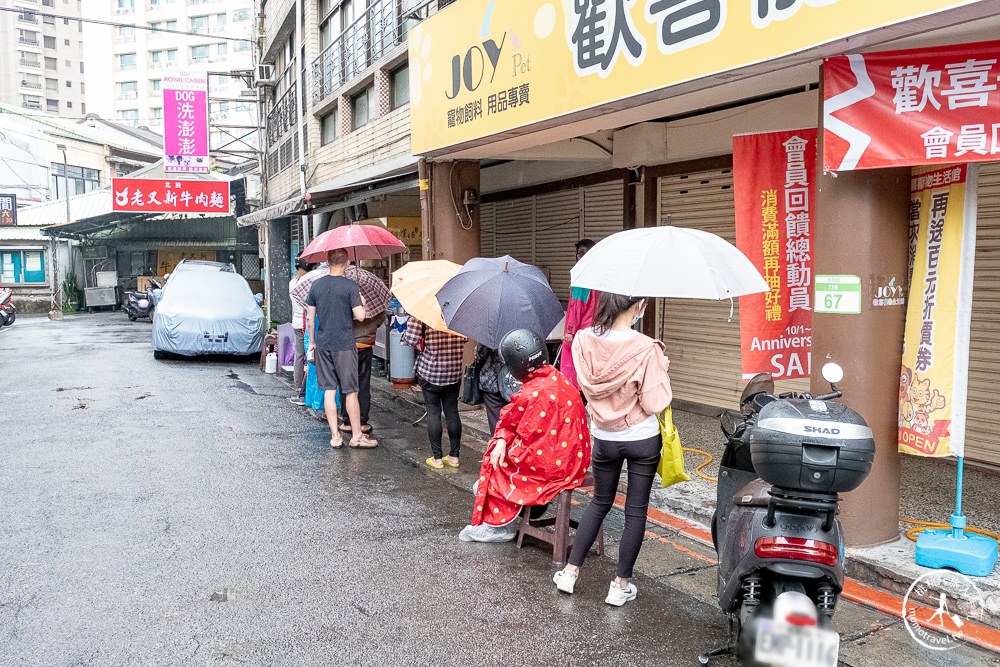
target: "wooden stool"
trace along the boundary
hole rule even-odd
[[[554,517],[531,519],[529,513],[524,516],[518,529],[516,543],[518,548],[522,548],[525,536],[529,536],[552,546],[553,562],[559,564],[566,563],[576,537],[575,531],[579,523],[571,518],[572,500],[572,490],[564,490],[552,502],[555,513]],[[598,555],[604,555],[604,529],[602,524],[598,534],[596,551]],[[589,474],[583,485],[593,484]],[[574,532],[570,534],[572,528]]]

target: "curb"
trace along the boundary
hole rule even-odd
[[[911,601],[910,606],[915,610],[913,615],[918,625],[929,630],[957,638],[980,648],[1000,654],[1000,630],[964,618],[961,634],[951,632],[930,621],[937,609]],[[852,602],[900,619],[904,618],[904,599],[894,593],[876,588],[851,577],[846,577],[841,597]],[[648,521],[655,526],[673,533],[680,537],[714,549],[711,534],[703,525],[688,518],[650,507],[648,511]],[[484,444],[489,435],[475,424],[466,426],[474,436],[462,444],[480,453],[485,451]],[[392,402],[401,401],[413,408],[422,410],[423,406],[388,388],[373,383],[372,390]],[[684,552],[691,554],[695,553],[666,537],[647,531],[647,537],[668,543]],[[580,487],[573,495],[580,499],[589,499],[592,495],[592,487]],[[625,496],[618,492],[614,506],[624,509]],[[716,559],[696,554],[697,558],[711,564],[717,563]],[[857,571],[854,559],[849,559],[846,569]],[[449,478],[448,482],[464,489]],[[395,410],[399,410],[399,406],[391,406]]]

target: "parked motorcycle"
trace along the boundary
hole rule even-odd
[[[122,307],[130,321],[135,321],[141,317],[146,317],[151,319],[155,308],[155,301],[153,297],[153,291],[161,288],[160,284],[154,280],[150,280],[150,285],[146,292],[132,291],[126,292],[125,298]]]
[[[823,395],[795,394],[774,395],[774,383],[769,374],[758,375],[749,382],[741,398],[741,411],[725,411],[720,422],[727,442],[718,477],[717,506],[712,523],[712,537],[718,556],[717,594],[720,606],[730,617],[729,645],[698,657],[706,665],[713,656],[736,654],[745,665],[767,665],[795,667],[835,667],[838,662],[840,637],[830,626],[844,582],[844,550],[841,526],[838,520],[839,494],[857,488],[869,474],[874,458],[875,446],[871,430],[859,413],[833,400],[843,395],[836,385],[843,377],[841,366],[831,363],[823,367],[823,376],[831,385],[831,392]]]
[[[0,290],[0,326],[10,326],[15,322],[17,310],[13,300],[13,293],[10,288]]]

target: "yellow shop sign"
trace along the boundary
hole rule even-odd
[[[412,146],[414,154],[424,154],[682,83],[800,52],[845,37],[976,2],[973,0],[667,0],[460,0],[411,30],[409,40]]]

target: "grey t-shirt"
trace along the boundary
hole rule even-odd
[[[343,276],[328,276],[320,278],[313,282],[306,300],[307,306],[315,307],[318,322],[315,330],[316,348],[334,351],[346,351],[355,349],[355,342],[352,327],[354,321],[352,309],[362,304],[358,283]]]

